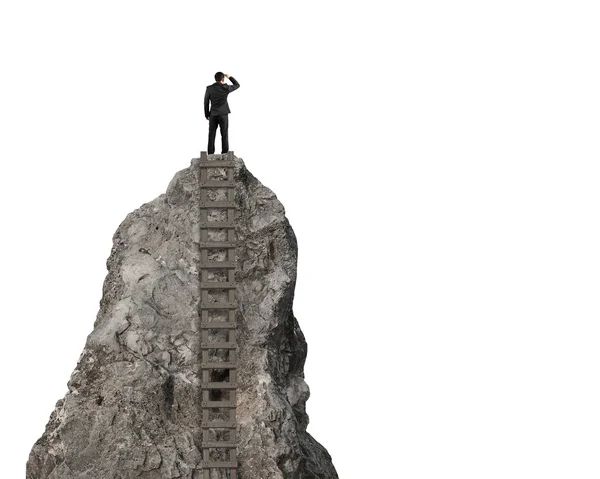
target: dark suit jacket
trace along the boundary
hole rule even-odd
[[[205,117],[227,114],[231,113],[229,106],[227,102],[227,97],[230,92],[234,91],[240,87],[240,85],[234,78],[230,76],[229,79],[233,84],[233,85],[224,84],[220,82],[216,82],[211,85],[207,86],[204,101],[204,105]],[[210,112],[209,109],[209,100],[211,104]]]

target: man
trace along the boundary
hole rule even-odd
[[[209,121],[209,136],[207,154],[213,154],[215,150],[215,141],[217,126],[220,128],[222,144],[222,153],[229,152],[228,137],[228,114],[231,113],[227,100],[229,93],[239,88],[240,84],[232,77],[219,71],[215,75],[215,83],[211,85],[207,86],[204,101],[205,118]],[[225,77],[231,80],[234,85],[229,85],[225,84]],[[209,112],[209,101],[211,105]]]

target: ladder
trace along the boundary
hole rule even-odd
[[[237,429],[236,413],[237,369],[236,285],[235,280],[236,258],[236,246],[234,184],[234,156],[232,151],[228,152],[226,159],[209,160],[205,151],[200,153],[200,247],[200,288],[201,294],[199,310],[201,322],[201,363],[202,459],[203,479],[210,479],[210,469],[225,469],[226,478],[237,479],[237,453],[236,449]],[[221,241],[209,240],[209,230],[225,232],[226,238]],[[226,199],[214,199],[217,192],[226,192]],[[216,331],[220,341],[211,340],[210,333]],[[221,250],[219,260],[208,257]],[[211,451],[217,455],[226,459],[211,458]],[[227,253],[223,259],[223,249]]]

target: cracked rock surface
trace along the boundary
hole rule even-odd
[[[68,393],[58,401],[41,438],[34,444],[26,467],[26,479],[125,479],[202,478],[200,369],[199,264],[199,161],[193,158],[190,167],[177,173],[163,194],[128,215],[114,234],[98,315],[68,385]],[[246,168],[241,158],[235,158],[236,235],[238,240],[236,269],[238,341],[237,443],[239,479],[271,479],[338,478],[329,453],[306,430],[308,419],[305,406],[310,393],[302,372],[308,346],[292,310],[297,264],[297,242],[283,207],[273,192],[261,184]],[[211,479],[228,477],[224,470],[211,469]],[[209,174],[216,178],[225,170],[211,167]],[[220,155],[209,155],[209,159],[225,159]],[[220,215],[215,209],[208,215]]]

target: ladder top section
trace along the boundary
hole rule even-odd
[[[200,160],[201,162],[206,161],[208,161],[208,155],[206,151],[201,151],[200,154]],[[234,161],[234,152],[232,151],[227,151],[229,152],[225,153],[227,161]],[[218,160],[212,160],[215,161],[220,161]]]

